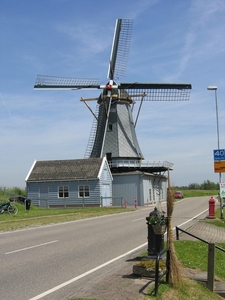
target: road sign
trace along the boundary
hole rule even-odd
[[[225,172],[225,160],[223,161],[215,161],[214,164],[214,172],[217,173],[221,173]]]
[[[216,149],[218,150],[213,150],[214,152],[214,161],[221,161],[225,160],[225,149]]]
[[[223,198],[225,198],[225,183],[220,183],[220,196]]]

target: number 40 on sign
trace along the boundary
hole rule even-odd
[[[225,149],[216,149],[218,150],[214,150],[214,161],[218,161],[225,160]]]

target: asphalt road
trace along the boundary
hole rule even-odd
[[[95,282],[114,269],[121,266],[130,255],[147,250],[147,231],[146,218],[155,206],[146,208],[139,207],[135,212],[130,212],[76,221],[60,224],[52,225],[6,233],[0,233],[0,260],[1,264],[0,281],[0,298],[6,300],[24,300],[51,299],[57,300],[68,299],[78,291],[84,289],[87,284]],[[181,226],[184,228],[197,219],[202,217],[202,213],[206,214],[208,211],[208,203],[209,197],[201,197],[199,198],[188,198],[176,203],[174,208],[173,219],[173,226]],[[166,209],[164,204],[163,209]]]

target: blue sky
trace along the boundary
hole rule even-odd
[[[171,174],[172,185],[187,185],[191,183],[201,183],[207,179],[218,183],[218,174],[214,173],[213,149],[217,149],[217,139],[215,97],[214,91],[208,91],[206,86],[213,85],[218,87],[218,99],[220,138],[220,148],[225,149],[225,0],[189,0],[185,1],[175,0],[116,0],[112,2],[84,0],[41,0],[37,1],[23,0],[1,0],[0,21],[0,37],[1,41],[0,64],[0,187],[25,187],[25,178],[35,160],[68,159],[83,158],[90,133],[93,117],[79,98],[84,97],[95,97],[100,92],[92,91],[42,91],[32,90],[37,74],[79,78],[99,78],[101,83],[106,83],[109,59],[116,18],[133,19],[133,30],[126,76],[119,81],[124,82],[191,83],[193,88],[189,102],[144,102],[136,129],[138,140],[146,161],[168,161],[174,163],[174,169]]]

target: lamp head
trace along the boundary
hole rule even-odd
[[[208,85],[207,90],[217,90],[217,86],[209,86]]]

